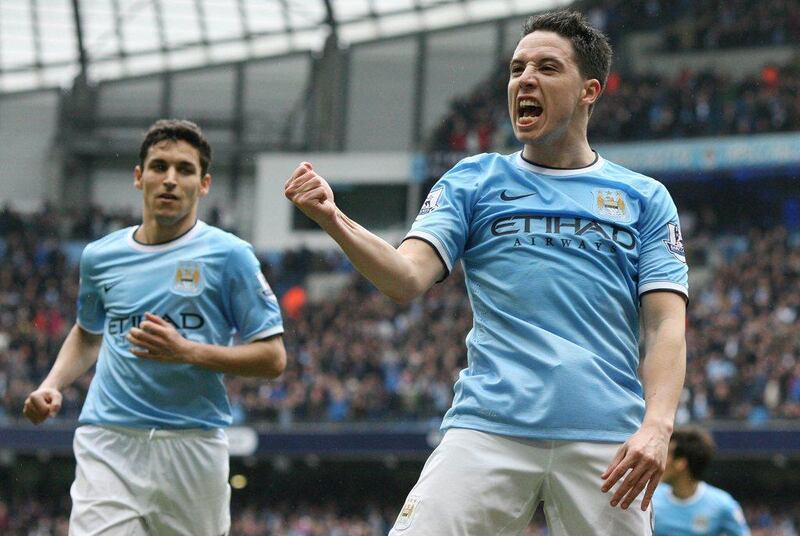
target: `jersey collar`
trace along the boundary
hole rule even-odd
[[[139,226],[133,226],[127,236],[127,241],[129,246],[136,251],[148,253],[166,251],[177,248],[193,239],[207,226],[203,221],[197,220],[194,226],[188,231],[181,236],[167,242],[152,245],[139,243],[134,239],[134,235]]]
[[[666,495],[669,501],[675,504],[683,506],[688,506],[697,503],[702,497],[705,491],[706,486],[705,482],[699,482],[694,494],[684,499],[679,498],[674,495],[671,488]]]
[[[599,170],[606,162],[604,158],[598,154],[594,162],[587,166],[579,168],[561,169],[542,166],[531,163],[522,158],[522,152],[520,151],[515,154],[516,165],[520,168],[542,175],[557,177],[562,177],[582,175],[588,173]]]

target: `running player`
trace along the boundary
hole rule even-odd
[[[727,492],[703,482],[701,478],[713,458],[715,446],[709,433],[696,427],[684,427],[675,430],[670,441],[666,469],[662,478],[663,482],[658,486],[653,499],[655,514],[655,536],[749,536],[750,532],[740,506]]]
[[[282,373],[286,361],[279,308],[249,243],[196,219],[199,200],[209,193],[211,148],[198,126],[188,121],[161,120],[150,127],[140,147],[140,162],[133,171],[134,185],[143,195],[142,224],[117,231],[88,245],[81,256],[77,322],[68,335],[47,378],[26,400],[23,412],[35,425],[58,413],[62,402],[61,390],[98,362],[75,435],[76,477],[71,489],[73,505],[70,523],[70,535],[139,534],[222,535],[229,531],[228,440],[222,429],[233,421],[223,381],[224,374],[274,378]],[[235,334],[241,343],[232,346]]]
[[[663,471],[685,368],[685,314],[687,294],[687,270],[676,208],[663,184],[603,159],[587,142],[587,126],[591,110],[601,93],[610,68],[611,49],[606,38],[576,12],[556,12],[529,18],[509,65],[508,102],[511,123],[523,150],[510,155],[484,154],[462,160],[434,185],[407,237],[397,249],[364,229],[337,208],[330,185],[306,161],[300,165],[286,182],[285,195],[336,240],[358,270],[388,296],[401,302],[413,299],[447,276],[460,258],[475,320],[467,339],[468,363],[456,383],[453,404],[443,420],[444,438],[429,459],[395,522],[391,535],[519,535],[541,501],[553,535],[640,535],[652,533],[650,501]],[[644,360],[639,359],[640,315],[643,323]]]

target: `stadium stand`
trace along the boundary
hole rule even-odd
[[[793,0],[774,0],[755,2],[744,0],[725,1],[721,0],[680,1],[648,0],[622,1],[616,0],[590,0],[579,3],[594,25],[606,31],[615,42],[627,34],[657,29],[664,49],[671,52],[732,48],[778,46],[797,42],[800,29],[800,6]]]
[[[800,106],[795,89],[800,81],[800,71],[795,63],[782,66],[767,65],[759,72],[736,81],[712,72],[693,72],[686,70],[674,79],[662,74],[654,73],[646,75],[614,71],[610,74],[604,95],[597,106],[590,124],[590,139],[600,142],[679,138],[790,131],[800,130]],[[508,123],[506,101],[507,65],[498,67],[492,77],[479,85],[468,95],[452,102],[450,114],[433,134],[431,144],[433,150],[473,153],[514,146],[513,134]]]
[[[607,142],[789,131],[800,130],[800,106],[795,89],[800,75],[800,63],[796,57],[787,64],[768,63],[736,80],[725,74],[703,70],[694,72],[686,67],[675,77],[656,71],[640,73],[625,68],[613,70],[590,124],[590,137],[595,142]],[[664,50],[674,52],[689,49],[710,50],[733,47],[777,46],[796,42],[800,16],[800,6],[796,2],[781,0],[754,3],[742,1],[662,2],[655,0],[628,2],[606,1],[583,3],[586,13],[596,26],[606,29],[614,43],[621,42],[632,32],[658,28]],[[498,148],[512,147],[516,144],[507,119],[506,98],[507,64],[503,61],[492,74],[469,93],[452,101],[449,114],[431,135],[430,148],[434,151],[454,151],[472,154]]]
[[[727,1],[717,0],[704,0],[691,3],[684,19],[667,26],[663,33],[664,37],[663,47],[670,51],[774,46],[790,44],[797,41],[800,36],[800,7],[796,2],[789,0],[772,0],[760,2],[750,2],[746,0]]]

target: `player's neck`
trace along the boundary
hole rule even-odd
[[[676,479],[672,484],[672,492],[675,497],[684,500],[693,496],[697,491],[700,481],[691,478],[687,476],[685,477]]]
[[[596,154],[591,148],[586,138],[571,140],[566,137],[553,143],[539,144],[527,144],[523,147],[522,156],[525,160],[538,165],[556,168],[564,168],[571,169],[585,167],[590,165],[596,160]]]
[[[154,218],[144,218],[142,223],[134,233],[134,239],[138,242],[143,244],[152,245],[166,243],[182,236],[194,227],[197,221],[196,215],[192,215],[178,221],[173,224],[165,224]]]

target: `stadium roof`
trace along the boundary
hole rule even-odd
[[[0,5],[0,92],[69,85],[84,68],[88,80],[100,80],[320,49],[333,29],[342,45],[528,13],[570,3],[570,0],[1,0]]]

